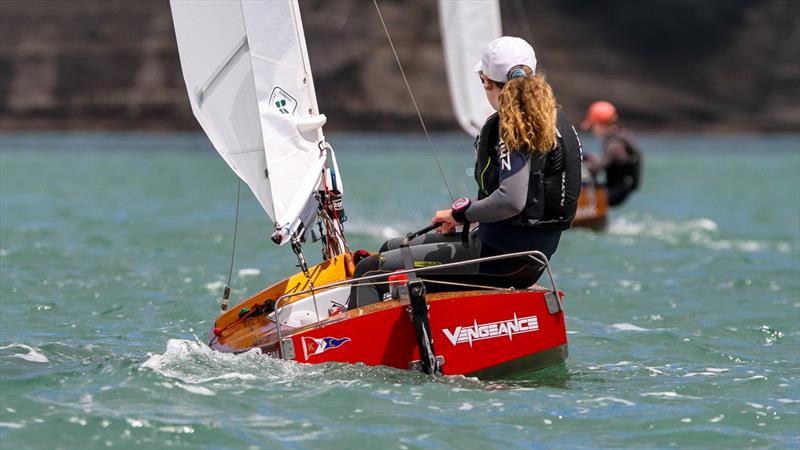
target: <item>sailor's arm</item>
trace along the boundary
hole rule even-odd
[[[530,158],[518,152],[513,152],[511,169],[504,168],[501,172],[499,187],[487,197],[481,200],[474,200],[464,212],[464,220],[473,223],[485,223],[501,221],[515,216],[522,212],[526,203],[529,183],[530,163]]]
[[[530,157],[526,152],[510,151],[500,157],[500,180],[498,188],[483,200],[472,200],[464,198],[456,200],[452,209],[438,210],[431,223],[442,223],[440,231],[446,234],[452,231],[457,224],[466,222],[475,223],[487,223],[500,221],[513,217],[522,212],[526,204],[529,184],[530,168]]]
[[[610,139],[605,146],[602,154],[599,159],[594,159],[586,160],[586,165],[592,174],[597,174],[607,169],[609,166],[618,161],[624,161],[626,157],[625,145],[617,139]]]

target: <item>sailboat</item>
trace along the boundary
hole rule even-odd
[[[567,358],[567,342],[561,292],[557,289],[546,256],[536,251],[515,253],[429,267],[407,267],[388,276],[353,278],[354,258],[345,238],[342,203],[344,190],[334,151],[322,132],[326,117],[318,109],[298,0],[171,0],[178,50],[192,110],[217,152],[251,191],[274,224],[270,237],[277,245],[290,247],[296,256],[300,271],[242,300],[232,308],[227,308],[229,290],[226,286],[221,311],[208,335],[208,345],[219,352],[241,353],[256,349],[275,358],[313,364],[331,362],[360,363],[423,371],[427,374],[494,376],[551,365]],[[535,285],[525,289],[507,289],[488,286],[469,286],[447,292],[427,293],[425,272],[454,266],[522,256],[543,265],[550,287]],[[388,283],[390,293],[380,302],[359,308],[348,308],[351,286],[362,283]],[[323,262],[309,266],[303,248],[312,241],[322,243]],[[407,240],[427,231],[429,227],[407,235]]]
[[[481,54],[487,43],[502,36],[502,26],[499,0],[476,0],[464,1],[438,0],[440,23],[448,80],[454,111],[459,124],[465,132],[474,137],[478,135],[483,124],[494,111],[489,104],[485,93],[474,72],[475,63],[481,59]],[[583,174],[577,212],[571,226],[602,230],[606,228],[608,205],[606,187],[595,185],[593,176],[587,172]]]

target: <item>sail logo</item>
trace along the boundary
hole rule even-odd
[[[279,113],[287,115],[293,114],[297,107],[297,100],[293,98],[290,94],[281,88],[276,86],[270,95],[269,104],[275,107]]]
[[[331,349],[334,349],[339,347],[350,341],[351,339],[347,337],[342,338],[326,337],[322,338],[304,337],[301,340],[305,359],[307,360],[309,356],[321,354]]]
[[[448,329],[441,329],[453,346],[464,343],[468,343],[472,347],[472,342],[506,336],[512,341],[514,335],[538,331],[538,322],[537,315],[519,318],[515,313],[513,319],[505,320],[483,324],[478,324],[476,319],[471,326],[458,326],[452,332]]]

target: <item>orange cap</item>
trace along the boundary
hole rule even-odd
[[[589,129],[594,124],[604,124],[606,125],[615,123],[617,119],[617,111],[612,103],[605,101],[598,101],[591,104],[587,111],[587,115],[582,123],[582,128],[584,131]]]

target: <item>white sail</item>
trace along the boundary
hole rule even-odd
[[[488,43],[502,35],[500,9],[498,0],[439,0],[439,18],[451,97],[458,122],[464,130],[474,136],[478,134],[483,123],[494,111],[489,104],[482,86],[473,69],[481,57],[481,53]]]
[[[319,114],[315,95],[302,24],[296,0],[274,0],[270,1],[242,0],[242,7],[249,44],[264,144],[275,212],[275,226],[287,237],[300,225],[296,221],[309,203],[316,200],[311,197],[318,184],[328,154],[319,146],[324,140],[321,128],[325,121],[325,116]]]
[[[313,219],[316,206],[314,196],[327,155],[321,128],[326,118],[318,112],[297,0],[170,0],[182,67],[194,114],[222,157],[248,185],[275,224],[280,244],[285,243],[304,221],[308,226]]]

